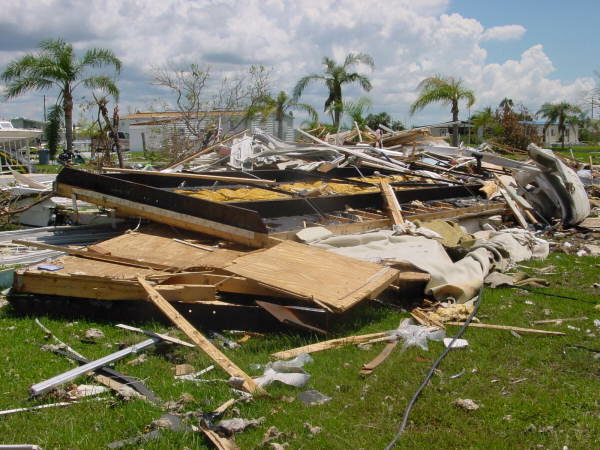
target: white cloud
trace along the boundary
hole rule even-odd
[[[386,110],[402,120],[417,123],[445,120],[449,113],[446,109],[428,108],[413,120],[407,116],[408,107],[417,95],[416,86],[424,77],[439,73],[462,77],[469,88],[474,90],[479,100],[474,108],[497,104],[505,95],[536,108],[543,102],[561,99],[576,100],[580,91],[594,87],[594,81],[587,77],[565,82],[551,78],[555,68],[540,44],[500,64],[491,64],[486,61],[487,53],[482,43],[491,39],[498,40],[515,39],[523,35],[525,28],[519,25],[509,25],[485,29],[477,19],[449,13],[449,0],[389,0],[385,3],[365,0],[222,0],[202,1],[172,0],[91,0],[84,2],[69,0],[24,0],[7,3],[0,18],[0,27],[5,30],[0,46],[0,71],[9,60],[35,49],[37,41],[45,38],[62,36],[80,49],[96,46],[111,48],[123,61],[125,67],[120,80],[122,111],[129,107],[142,109],[164,93],[149,85],[148,70],[169,61],[211,64],[213,72],[242,69],[253,63],[274,67],[274,88],[289,90],[302,75],[321,71],[322,56],[330,56],[341,59],[350,51],[367,52],[375,58],[375,71],[366,70],[375,88],[369,94],[374,104],[373,111]],[[0,116],[27,115],[41,117],[39,93],[8,103],[0,103]],[[325,90],[315,85],[307,89],[304,100],[322,110]],[[364,94],[355,87],[346,87],[343,94],[356,97]]]
[[[520,25],[506,25],[504,26],[499,26],[493,27],[486,29],[482,36],[482,40],[496,40],[500,41],[515,40],[519,39],[526,33],[526,28]]]

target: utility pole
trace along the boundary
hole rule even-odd
[[[44,122],[46,122],[46,96],[44,93],[43,97],[43,101],[44,115]],[[593,112],[592,115],[593,117]]]

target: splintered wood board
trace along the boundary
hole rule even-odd
[[[325,251],[321,249],[290,241],[285,241],[268,249],[256,251],[239,257],[223,268],[227,271],[256,281],[269,287],[295,295],[308,301],[313,301],[339,312],[349,309],[364,298],[372,298],[383,290],[397,279],[399,272],[394,269]]]

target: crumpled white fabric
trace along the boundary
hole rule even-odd
[[[489,231],[476,233],[477,240],[467,255],[457,262],[453,262],[439,241],[422,236],[398,235],[393,231],[387,230],[350,235],[335,236],[315,242],[312,245],[340,254],[362,260],[380,263],[386,260],[393,260],[407,262],[431,275],[431,279],[426,287],[426,293],[442,301],[451,297],[462,303],[476,296],[485,278],[492,269],[504,271],[514,264],[531,258],[543,259],[548,255],[549,247],[548,242],[537,238],[529,231],[517,229],[509,229],[502,231]]]
[[[308,353],[301,353],[293,359],[288,361],[280,360],[268,363],[262,376],[253,379],[260,386],[266,386],[270,384],[274,381],[278,381],[290,385],[297,387],[303,387],[310,380],[311,376],[303,370],[304,364],[313,362],[313,358]]]

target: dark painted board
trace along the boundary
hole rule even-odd
[[[68,168],[64,168],[57,176],[56,182],[75,187],[85,189],[135,202],[144,205],[148,205],[213,221],[243,229],[266,234],[267,229],[261,218],[255,211],[234,206],[230,204],[220,203],[183,195],[146,185],[123,180],[109,175],[100,175]]]

